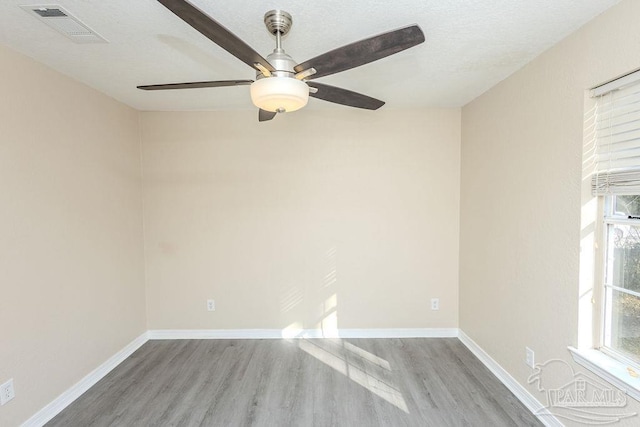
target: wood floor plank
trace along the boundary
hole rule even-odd
[[[46,425],[51,426],[342,426],[477,426],[538,426],[542,425],[494,375],[456,338],[426,339],[198,340],[163,340],[149,341],[93,387]]]

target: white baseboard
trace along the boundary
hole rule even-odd
[[[193,330],[184,329],[169,330],[148,330],[150,340],[194,339],[278,339],[283,338],[282,330],[262,329],[240,329],[218,330],[197,329]]]
[[[410,328],[408,329],[340,329],[338,332],[340,338],[454,338],[458,337],[458,328]]]
[[[409,329],[342,329],[330,331],[325,331],[318,329],[244,329],[222,330],[148,330],[150,340],[169,339],[271,339],[294,338],[427,338],[458,337],[458,328],[411,328]]]
[[[83,378],[77,383],[67,390],[21,425],[23,427],[40,427],[47,423],[90,388],[94,385],[139,348],[148,341],[148,332],[145,332],[130,343],[121,350]]]
[[[564,425],[525,388],[519,383],[503,368],[493,359],[476,343],[461,330],[459,330],[458,338],[521,402],[546,426],[551,427],[561,427]]]

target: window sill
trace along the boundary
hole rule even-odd
[[[640,401],[640,377],[632,377],[628,370],[629,366],[607,355],[600,351],[594,349],[580,350],[570,346],[569,349],[575,362],[581,365],[623,391],[629,396],[635,400]]]

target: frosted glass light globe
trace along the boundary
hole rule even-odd
[[[295,111],[303,107],[307,104],[309,95],[309,87],[303,81],[288,77],[270,77],[259,79],[251,84],[250,90],[252,101],[257,107],[263,110],[273,112],[290,112]]]

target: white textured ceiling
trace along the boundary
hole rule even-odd
[[[363,93],[387,101],[387,108],[424,107],[456,107],[466,104],[619,0],[342,0],[338,1],[250,0],[192,0],[192,2],[265,56],[273,50],[275,42],[263,25],[263,14],[270,9],[283,9],[292,14],[294,25],[284,40],[284,49],[299,62],[354,41],[414,23],[419,24],[426,36],[425,43],[382,60],[335,75],[322,78],[317,81]],[[1,0],[0,5],[0,42],[133,107],[142,110],[208,110],[252,108],[248,86],[148,92],[137,90],[136,85],[208,80],[253,79],[254,71],[190,27],[155,0],[57,0],[39,2],[27,0]],[[60,5],[108,40],[109,44],[76,44],[30,15],[18,6],[27,4]],[[312,99],[307,108],[347,108]]]

